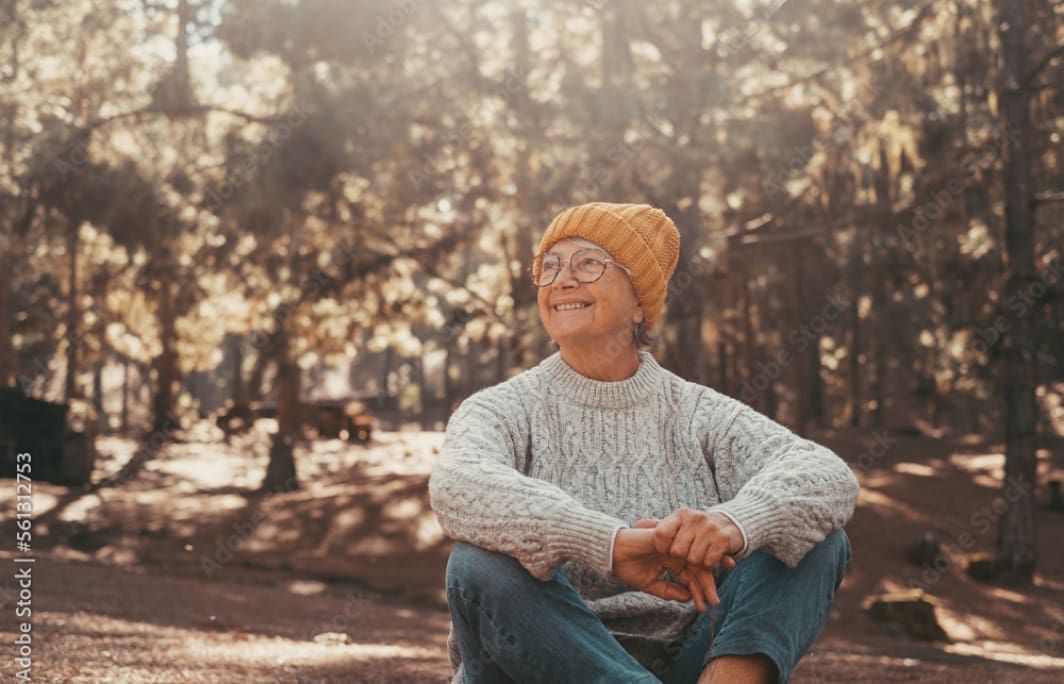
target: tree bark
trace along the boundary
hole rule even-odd
[[[705,351],[702,334],[703,299],[697,294],[703,290],[704,284],[702,276],[691,268],[695,248],[701,228],[701,218],[697,203],[698,189],[701,183],[701,169],[691,166],[687,170],[681,196],[694,199],[685,209],[675,208],[670,214],[675,217],[678,230],[681,234],[677,269],[670,283],[667,297],[668,321],[675,331],[671,347],[666,352],[671,370],[681,377],[705,385]]]
[[[807,380],[808,367],[803,361],[808,350],[796,351],[797,357],[794,361],[795,389],[795,432],[803,436],[807,434],[809,416],[808,399],[809,384]],[[792,330],[798,330],[805,319],[805,297],[803,251],[799,243],[795,248],[793,266],[792,304],[794,313]],[[787,349],[790,341],[786,337],[782,341],[783,348]]]
[[[169,432],[176,424],[173,413],[173,396],[174,384],[177,380],[177,362],[174,344],[176,333],[176,319],[173,284],[169,277],[165,275],[160,287],[157,318],[159,326],[161,351],[155,361],[157,384],[152,404],[153,408],[153,431],[164,433]]]
[[[807,379],[809,386],[809,413],[810,423],[823,428],[826,424],[826,414],[824,402],[824,388],[821,371],[820,339],[818,335],[809,345],[805,358],[808,369]]]
[[[123,369],[122,392],[121,413],[120,424],[122,434],[127,434],[129,427],[128,416],[129,392],[130,380],[129,376],[130,362],[128,358],[123,357]]]
[[[496,344],[497,355],[496,358],[496,377],[495,382],[500,383],[506,380],[509,376],[510,361],[509,356],[509,347],[505,338],[501,337]]]
[[[243,376],[243,368],[245,355],[243,338],[232,336],[226,340],[232,352],[232,375],[229,395],[233,402],[233,406],[239,406],[243,408],[248,408],[250,404],[250,399]]]
[[[17,382],[18,373],[12,341],[11,319],[10,314],[11,274],[14,267],[14,261],[6,250],[0,250],[0,387],[6,387]],[[15,242],[12,238],[9,242]]]
[[[446,352],[443,365],[444,395],[444,399],[448,407],[449,412],[453,408],[458,399],[458,389],[451,373],[452,365],[455,361],[455,357],[457,352],[457,342],[456,337],[452,336],[447,338],[446,343]]]
[[[527,78],[531,67],[531,53],[528,18],[524,9],[516,9],[510,14],[513,33],[514,77],[507,84],[507,101],[518,122],[524,144],[515,160],[514,179],[516,190],[514,201],[518,214],[530,217],[539,217],[542,210],[539,192],[534,181],[531,161],[541,129],[531,108],[532,102],[528,92]],[[532,221],[518,221],[511,239],[512,251],[508,258],[519,265],[517,272],[510,268],[510,293],[513,300],[513,328],[509,338],[510,348],[509,360],[520,370],[535,365],[538,349],[531,343],[535,338],[535,328],[538,324],[536,309],[538,293],[527,272],[536,244]],[[544,222],[553,217],[542,216]]]
[[[886,332],[882,332],[875,341],[872,348],[873,360],[874,384],[872,391],[876,407],[872,410],[871,416],[873,427],[882,428],[885,413],[886,393],[886,369],[885,346]],[[876,311],[882,311],[882,308],[877,308]]]
[[[754,403],[758,398],[755,385],[756,375],[754,359],[755,359],[755,335],[752,320],[752,306],[749,282],[749,272],[746,261],[747,254],[737,254],[739,267],[737,274],[742,295],[742,313],[745,356],[745,383],[749,388],[750,402]]]
[[[729,362],[727,350],[727,345],[723,338],[723,329],[720,333],[721,336],[717,343],[718,390],[727,395],[732,396],[729,373]]]
[[[67,349],[66,369],[64,385],[64,399],[69,400],[78,396],[76,386],[78,334],[77,333],[80,316],[80,310],[77,303],[78,294],[77,283],[77,265],[78,234],[80,226],[80,220],[71,219],[67,236],[66,247],[68,254],[68,274],[69,280],[66,333]]]
[[[1000,519],[997,550],[1002,569],[1010,579],[1023,582],[1031,581],[1036,562],[1035,548],[1034,493],[1036,478],[1035,419],[1036,412],[1034,339],[1036,307],[1027,305],[1018,313],[1012,310],[1013,324],[1003,335],[1004,350],[1002,372],[1006,419],[1005,433],[1006,457],[1003,496],[1006,506]],[[1032,182],[1028,141],[1030,133],[1029,106],[1030,91],[1023,88],[1027,67],[1025,39],[1029,32],[1024,0],[997,0],[1004,65],[1004,76],[1000,98],[1007,139],[1007,152],[1004,164],[1005,203],[1005,239],[1008,262],[1008,274],[1001,302],[1026,301],[1021,298],[1035,279]]]
[[[102,375],[104,368],[104,360],[102,357],[97,359],[93,366],[93,391],[92,396],[93,406],[97,416],[97,430],[103,429],[110,433],[110,426],[104,408],[104,403]]]
[[[851,327],[851,335],[849,355],[850,393],[850,426],[859,427],[861,423],[862,406],[863,402],[862,389],[861,367],[859,356],[864,343],[863,339],[859,308],[861,295],[859,291],[855,291],[851,299],[850,311]],[[855,288],[857,283],[854,281]]]
[[[299,484],[294,456],[294,445],[301,428],[301,420],[299,400],[300,392],[300,368],[290,357],[288,334],[284,327],[284,322],[279,320],[275,340],[275,359],[277,363],[277,417],[278,429],[272,440],[266,475],[261,489],[267,493],[280,493],[298,490]]]

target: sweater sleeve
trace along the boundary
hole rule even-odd
[[[842,527],[852,515],[859,492],[859,483],[849,466],[830,449],[798,436],[780,424],[737,401],[703,387],[695,419],[706,457],[714,470],[722,502],[710,509],[724,513],[738,522],[746,538],[745,554],[761,548],[793,568],[809,550],[833,531]]]
[[[482,391],[465,400],[448,422],[443,447],[429,479],[430,504],[448,537],[515,557],[534,577],[545,581],[551,579],[557,566],[570,559],[608,578],[612,566],[611,549],[616,529],[627,526],[624,521],[586,507],[556,485],[521,474],[518,469],[531,442],[531,423],[517,387],[511,381]]]

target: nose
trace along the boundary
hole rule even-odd
[[[566,288],[579,286],[579,282],[573,273],[571,260],[567,261],[563,260],[561,264],[559,272],[551,286],[556,287]]]

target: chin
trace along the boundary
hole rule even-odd
[[[566,332],[551,336],[554,341],[561,347],[570,346],[568,347],[582,346],[586,346],[597,343],[595,337],[587,333],[577,332]]]

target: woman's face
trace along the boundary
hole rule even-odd
[[[563,350],[568,344],[589,348],[607,344],[614,341],[610,348],[615,348],[618,342],[625,347],[631,342],[632,326],[645,318],[628,274],[617,264],[608,264],[601,278],[591,283],[580,283],[570,269],[570,260],[574,252],[590,248],[606,251],[594,243],[578,238],[567,238],[554,244],[547,252],[560,256],[561,270],[552,284],[539,288],[538,303],[540,316],[549,335]]]

